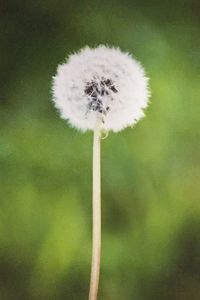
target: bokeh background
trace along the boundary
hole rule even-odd
[[[102,212],[103,234],[102,265],[99,300],[200,300],[200,108],[199,99],[200,69],[200,2],[196,0],[153,1],[103,0],[87,1],[83,0],[69,1],[9,0],[0,2],[0,192],[0,300],[34,300],[87,299],[90,273],[91,245],[91,181],[92,133],[83,134],[69,127],[59,117],[51,101],[51,83],[57,67],[69,53],[87,44],[93,46],[102,43],[117,46],[129,51],[143,63],[149,76],[152,93],[151,104],[147,111],[147,117],[133,129],[128,129],[118,134],[110,133],[108,138],[102,142]]]

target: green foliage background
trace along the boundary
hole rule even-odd
[[[200,110],[199,100],[200,64],[200,1],[152,1],[105,0],[93,1],[62,1],[14,0],[1,2],[0,17],[0,102],[0,300],[87,299],[90,269],[91,247],[91,174],[92,133],[83,134],[69,127],[60,119],[51,102],[51,82],[58,63],[62,62],[67,54],[87,44],[92,46],[100,43],[118,46],[133,53],[144,65],[151,80],[152,102],[147,112],[147,117],[133,129],[128,129],[118,134],[111,134],[102,144],[102,206],[103,244],[100,295],[99,300],[200,300]]]

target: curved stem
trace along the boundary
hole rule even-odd
[[[90,283],[89,300],[97,300],[98,289],[99,281],[100,266],[101,244],[101,193],[100,160],[100,151],[101,133],[98,128],[94,131],[93,146],[93,232],[92,253],[91,276]]]

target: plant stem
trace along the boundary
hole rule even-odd
[[[100,167],[100,152],[101,136],[101,132],[98,127],[94,130],[93,145],[93,231],[92,236],[93,234],[92,240],[93,238],[92,247],[92,257],[91,272],[90,287],[89,296],[89,300],[97,300],[98,289],[99,281],[100,266],[101,244],[101,179],[100,172],[101,174]]]

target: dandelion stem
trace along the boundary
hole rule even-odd
[[[92,253],[91,276],[90,283],[89,300],[97,300],[98,288],[99,282],[100,266],[101,244],[101,192],[100,159],[100,152],[101,136],[101,132],[98,127],[94,130],[93,145],[93,229]]]

